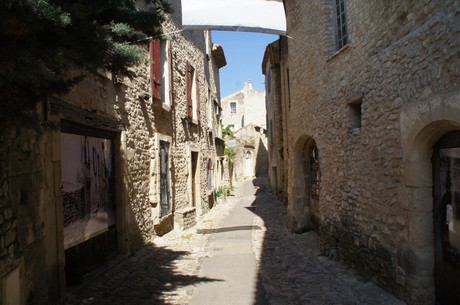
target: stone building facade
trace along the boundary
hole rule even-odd
[[[459,1],[412,1],[354,1],[338,0],[317,2],[299,1],[285,1],[288,35],[292,39],[281,38],[278,46],[270,45],[266,50],[264,65],[268,83],[273,84],[274,73],[280,80],[280,96],[266,99],[271,103],[269,117],[274,117],[281,107],[283,146],[278,139],[269,144],[270,156],[283,148],[285,175],[287,180],[289,229],[293,231],[313,229],[318,231],[324,253],[344,261],[410,304],[458,304],[459,262],[459,175],[460,118]],[[270,53],[279,51],[279,67]]]
[[[283,116],[281,98],[281,76],[279,72],[280,64],[280,41],[275,41],[266,47],[262,64],[262,71],[266,78],[265,82],[266,100],[267,124],[268,158],[268,167],[267,171],[271,187],[273,191],[284,195],[285,190],[287,190],[287,179],[285,179],[284,154],[284,136],[283,131],[285,127],[285,120]]]
[[[34,115],[37,121],[29,126],[10,126],[1,132],[0,167],[0,277],[2,284],[0,295],[3,304],[56,304],[65,297],[66,286],[81,282],[82,271],[107,260],[116,253],[132,254],[154,236],[163,234],[175,228],[183,229],[194,225],[196,216],[206,213],[213,206],[223,165],[223,142],[221,138],[220,116],[219,69],[226,64],[222,47],[212,44],[210,32],[196,31],[180,31],[180,1],[172,0],[174,14],[164,26],[165,37],[146,42],[146,52],[151,60],[132,68],[133,78],[101,72],[87,77],[64,96],[57,96],[39,104]]]
[[[251,123],[260,127],[266,128],[265,92],[259,91],[253,88],[252,81],[247,81],[244,85],[243,89],[228,96],[222,98],[221,104],[222,106],[222,125],[225,127],[230,126],[233,131],[235,131]]]

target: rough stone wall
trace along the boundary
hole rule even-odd
[[[275,192],[286,191],[286,187],[284,179],[284,153],[283,130],[283,123],[284,119],[282,110],[281,89],[280,51],[280,45],[279,41],[275,41],[266,47],[262,68],[265,75],[266,92],[267,126],[268,156],[268,175],[270,179],[271,188]]]
[[[2,147],[0,151],[0,279],[4,280],[16,270],[19,275],[18,282],[10,282],[15,289],[6,291],[2,288],[0,292],[0,300],[9,299],[18,295],[22,303],[29,302],[33,304],[46,304],[50,301],[55,301],[59,299],[61,290],[61,282],[55,280],[62,276],[54,261],[59,260],[58,251],[58,244],[59,236],[56,232],[56,224],[53,220],[47,224],[46,219],[55,220],[59,210],[56,204],[56,198],[59,194],[59,187],[60,177],[57,151],[53,149],[53,143],[57,140],[56,133],[43,125],[26,124],[22,122],[17,126],[8,126],[1,129],[0,140]],[[44,120],[43,112],[40,104],[37,111],[37,119]]]
[[[213,111],[214,107],[213,100],[220,101],[220,95],[218,68],[211,54],[212,50],[212,45],[211,41],[206,42],[207,39],[211,40],[212,35],[198,31],[184,31],[179,34],[171,34],[173,53],[174,69],[173,73],[174,77],[175,118],[175,129],[173,139],[175,148],[174,153],[176,175],[175,180],[176,210],[189,208],[191,204],[191,198],[190,191],[191,187],[190,164],[190,146],[195,147],[199,150],[200,190],[201,203],[197,207],[197,216],[206,213],[210,208],[208,201],[209,195],[215,192],[216,186],[210,192],[207,188],[207,171],[208,159],[212,160],[214,166],[217,161],[214,137],[216,136],[215,125],[216,116]],[[198,125],[187,122],[186,83],[186,64],[187,60],[195,67],[199,81],[201,109],[200,118]],[[181,18],[180,1],[173,1],[174,14],[170,23],[166,26],[167,32],[175,32],[180,30]]]
[[[304,143],[314,140],[319,150],[320,170],[320,194],[318,203],[310,201],[325,252],[344,260],[412,304],[434,304],[432,252],[422,250],[414,240],[423,224],[432,226],[432,217],[414,219],[414,207],[406,204],[410,198],[410,185],[406,181],[410,173],[404,162],[406,140],[413,136],[405,130],[413,130],[404,116],[408,109],[417,109],[418,113],[427,112],[434,120],[442,115],[451,122],[451,129],[458,129],[459,120],[444,111],[443,106],[458,112],[459,104],[443,102],[445,94],[458,92],[460,83],[458,18],[458,1],[361,1],[348,1],[349,44],[339,51],[335,50],[332,2],[286,1],[289,41],[288,59],[284,63],[290,72],[290,98],[287,113],[289,176],[289,217],[301,223],[302,216],[297,208],[305,198],[305,182],[300,167],[301,151]],[[353,126],[352,103],[361,103],[361,127]],[[435,129],[427,143],[442,137],[442,129]]]
[[[17,288],[22,303],[39,304],[54,304],[64,297],[65,289],[63,231],[64,216],[62,211],[60,138],[61,121],[65,120],[98,129],[111,131],[114,135],[117,214],[117,226],[119,237],[119,250],[125,253],[131,253],[135,251],[153,236],[171,230],[174,222],[174,213],[178,211],[178,225],[182,228],[193,226],[197,214],[207,212],[211,207],[207,200],[213,196],[216,186],[209,191],[207,187],[208,158],[216,163],[215,137],[215,118],[213,100],[219,101],[218,68],[212,57],[208,61],[206,54],[211,54],[211,36],[197,30],[167,35],[172,47],[174,104],[169,108],[152,102],[146,95],[149,91],[149,66],[147,62],[131,69],[136,75],[131,79],[118,75],[123,83],[113,84],[112,75],[102,72],[88,76],[65,96],[54,97],[37,108],[38,125],[31,127],[25,126],[3,129],[0,135],[1,146],[0,155],[0,279],[5,279],[13,270],[19,270],[20,278]],[[163,219],[159,217],[159,140],[170,140],[170,153],[172,213]],[[187,118],[186,91],[186,61],[194,64],[199,82],[201,107],[199,124],[190,123]],[[191,207],[190,152],[191,146],[199,151],[200,199],[196,208]],[[171,33],[179,30],[180,19],[180,1],[174,1],[175,15],[165,25],[164,32]],[[0,291],[0,301],[4,296],[3,287]]]
[[[243,89],[228,96],[222,98],[222,122],[223,126],[234,125],[235,127],[235,131],[249,124],[252,124],[266,128],[265,93],[252,88],[252,81],[246,81]],[[231,113],[230,102],[236,102],[236,113]]]

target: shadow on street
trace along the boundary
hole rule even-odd
[[[220,280],[200,277],[193,275],[182,274],[175,266],[175,261],[187,256],[189,253],[185,251],[173,251],[169,249],[153,245],[149,245],[137,252],[135,256],[123,260],[95,280],[85,283],[74,293],[70,296],[65,304],[69,305],[84,304],[105,305],[116,305],[120,304],[127,305],[168,304],[174,304],[165,299],[165,295],[176,290],[181,287],[196,284],[201,282],[218,281]]]
[[[213,229],[197,229],[197,233],[200,234],[210,234],[224,232],[236,231],[247,230],[260,230],[261,228],[262,227],[251,225],[253,226],[249,226],[247,225],[245,226],[240,226],[228,227]]]
[[[270,190],[268,179],[264,177],[253,179],[252,184],[256,187],[255,199],[249,208],[256,216],[254,226],[259,226],[263,229],[253,232],[254,247],[259,263],[258,279],[257,287],[271,304],[311,305],[328,305],[332,304],[341,305],[401,305],[405,304],[370,281],[366,281],[345,265],[322,254],[317,233],[313,231],[309,231],[302,234],[292,234],[287,229],[287,209]],[[254,304],[258,305],[264,303],[259,303],[258,293],[255,297]]]

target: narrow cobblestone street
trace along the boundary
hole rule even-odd
[[[395,305],[403,303],[370,282],[361,281],[355,274],[340,263],[320,255],[316,233],[291,234],[287,231],[285,221],[286,208],[282,206],[272,193],[267,191],[267,182],[263,178],[235,184],[234,196],[229,196],[200,219],[194,228],[181,232],[172,232],[156,239],[153,244],[147,246],[132,257],[122,259],[102,275],[73,291],[69,296],[66,305],[85,304],[137,305],[158,304],[191,304],[197,286],[224,281],[220,278],[210,278],[199,274],[205,260],[215,256],[218,249],[209,246],[224,222],[237,206],[243,205],[255,213],[252,227],[252,246],[259,270],[247,270],[258,273],[257,282],[253,286],[264,291],[264,301],[274,305],[289,304],[350,304]],[[233,302],[238,299],[238,295],[229,295]],[[258,297],[254,294],[254,304]],[[247,194],[248,190],[255,195]],[[234,265],[241,263],[235,260]]]

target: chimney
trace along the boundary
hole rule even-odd
[[[249,81],[245,82],[244,87],[245,91],[248,91],[253,89],[252,84],[252,80],[247,80]]]

